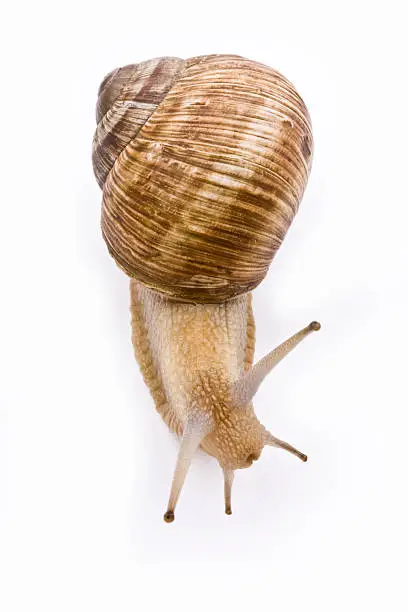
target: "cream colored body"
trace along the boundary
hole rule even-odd
[[[165,521],[174,521],[174,510],[193,452],[199,445],[208,453],[216,457],[224,471],[226,512],[231,514],[231,488],[234,470],[247,467],[260,457],[263,447],[269,445],[285,448],[305,461],[307,457],[291,446],[271,435],[258,420],[253,409],[252,398],[266,374],[310,332],[319,328],[320,324],[312,323],[285,342],[252,367],[255,332],[250,293],[220,304],[190,304],[175,302],[131,279],[132,339],[136,356],[146,383],[155,401],[157,409],[170,429],[183,437]]]
[[[131,304],[134,348],[142,373],[155,401],[157,409],[171,429],[180,435],[193,412],[213,425],[220,420],[232,419],[230,401],[228,397],[232,383],[240,378],[252,365],[255,333],[250,294],[219,304],[185,304],[172,301],[132,280],[131,285]],[[211,454],[215,454],[210,435],[200,445]],[[248,405],[246,412],[254,415],[252,405]]]
[[[225,382],[232,383],[243,374],[247,340],[248,310],[248,299],[246,295],[222,304],[187,304],[172,302],[146,287],[134,283],[134,297],[139,300],[147,333],[153,361],[162,382],[164,392],[176,419],[182,423],[187,420],[191,407],[192,395],[199,379],[213,369],[222,372]]]

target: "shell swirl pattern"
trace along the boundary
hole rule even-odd
[[[97,108],[98,124],[93,143],[93,160],[95,175],[103,190],[102,231],[109,250],[117,263],[129,276],[171,298],[181,301],[202,303],[221,302],[252,290],[261,282],[296,213],[306,185],[311,166],[313,145],[310,117],[302,100],[288,79],[269,67],[234,55],[209,55],[189,59],[163,58],[124,67],[109,74],[101,84]]]

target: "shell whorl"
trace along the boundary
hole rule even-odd
[[[96,111],[97,128],[94,136],[93,147],[93,167],[99,185],[102,189],[108,175],[120,154],[126,147],[138,134],[141,128],[156,109],[173,84],[184,64],[183,60],[169,57],[146,61],[139,64],[132,64],[115,70],[108,74],[99,87]]]
[[[93,143],[93,160],[95,175],[103,190],[102,231],[109,250],[119,266],[130,276],[167,296],[180,301],[206,303],[223,301],[251,290],[261,282],[293,219],[304,191],[311,166],[313,144],[310,119],[304,103],[288,80],[273,69],[238,56],[213,55],[182,60],[175,58],[162,58],[124,67],[109,74],[101,84],[97,107],[98,124]]]

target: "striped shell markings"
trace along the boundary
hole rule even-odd
[[[93,160],[95,175],[103,190],[102,231],[109,250],[117,263],[128,275],[149,287],[177,301],[204,303],[221,302],[250,291],[261,282],[293,219],[304,191],[311,166],[313,144],[310,119],[304,103],[290,82],[280,74],[267,66],[234,55],[211,55],[188,59],[162,58],[124,67],[109,74],[100,87],[97,109],[98,124],[93,143]]]

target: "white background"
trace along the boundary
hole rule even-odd
[[[0,604],[3,612],[128,612],[136,610],[258,610],[301,611],[405,609],[406,550],[407,382],[407,115],[406,24],[402,2],[271,2],[133,2],[99,0],[79,3],[24,2],[2,10],[1,89],[1,354],[0,417],[1,575]],[[310,110],[314,127],[315,155],[311,179],[299,213],[264,283],[254,292],[258,357],[312,319],[320,320],[323,326],[276,369],[257,395],[256,411],[266,426],[310,455],[307,465],[276,449],[266,449],[259,463],[237,474],[233,492],[233,516],[224,515],[221,471],[215,461],[200,453],[194,462],[179,504],[176,522],[168,526],[162,521],[178,445],[157,414],[134,360],[130,341],[128,280],[109,257],[99,230],[101,193],[93,176],[90,159],[97,88],[104,75],[115,67],[164,55],[187,57],[215,52],[240,54],[279,69],[295,84]]]

